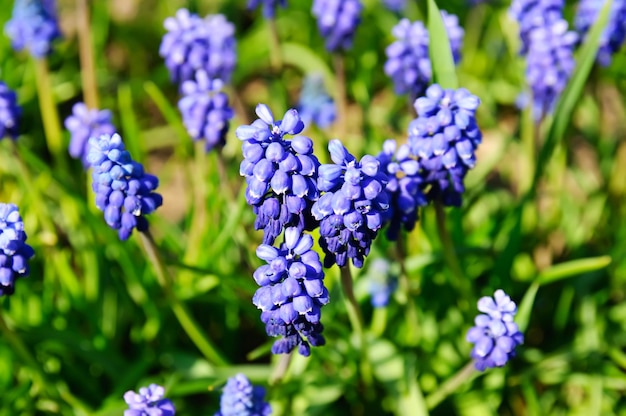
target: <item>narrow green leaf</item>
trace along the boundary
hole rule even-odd
[[[527,328],[529,322],[530,316],[532,309],[538,290],[540,286],[539,282],[535,281],[531,285],[526,292],[522,300],[519,304],[517,315],[515,321],[518,325],[521,332],[524,333]]]
[[[541,285],[572,277],[577,275],[602,269],[608,266],[612,260],[610,256],[600,256],[592,258],[579,259],[557,264],[545,270],[540,273],[537,280]]]
[[[429,52],[432,64],[433,81],[438,84],[443,88],[454,89],[458,88],[458,83],[452,51],[446,29],[439,8],[434,0],[428,0],[428,20],[429,42]]]
[[[153,101],[163,116],[169,126],[172,126],[181,143],[190,143],[189,136],[182,122],[180,115],[175,107],[170,102],[165,95],[154,82],[148,80],[144,84],[144,89]],[[191,146],[179,146],[186,149],[188,155],[191,153]]]
[[[544,169],[548,166],[548,161],[557,145],[563,138],[572,114],[581,95],[596,58],[600,43],[601,35],[608,21],[612,0],[606,0],[604,5],[596,21],[589,32],[581,49],[578,58],[576,68],[557,104],[553,120],[546,137],[545,143],[541,150],[536,166],[531,193],[534,194],[539,180],[543,174]]]
[[[124,133],[122,137],[126,147],[133,159],[141,163],[144,161],[144,154],[142,146],[141,131],[133,107],[132,91],[130,85],[126,84],[121,84],[118,89],[118,103],[122,128]]]

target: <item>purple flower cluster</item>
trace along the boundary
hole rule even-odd
[[[575,66],[573,51],[578,39],[577,33],[568,30],[568,23],[563,18],[564,0],[514,0],[508,12],[520,24],[520,36],[522,40],[522,48],[521,53],[527,57],[526,80],[532,91],[534,118],[539,120],[552,111],[558,98],[564,89],[572,73]]]
[[[417,99],[414,105],[419,117],[412,121],[409,127],[409,146],[411,154],[419,158],[421,173],[425,184],[430,186],[427,196],[430,201],[439,200],[446,206],[460,206],[464,189],[464,178],[468,170],[475,166],[475,151],[482,139],[482,135],[476,123],[475,113],[480,103],[480,99],[463,88],[445,90],[435,83],[426,90],[426,96]]]
[[[129,408],[124,411],[124,416],[175,416],[175,408],[172,402],[164,397],[165,392],[163,387],[156,384],[151,384],[147,387],[141,387],[138,393],[132,391],[127,391],[124,395],[124,399]]]
[[[215,416],[269,416],[271,413],[271,406],[265,400],[265,389],[259,386],[255,386],[242,374],[238,374],[229,378],[223,390],[220,400],[220,411],[215,414]]]
[[[392,78],[396,94],[408,94],[413,98],[422,94],[432,78],[432,70],[429,53],[429,34],[423,23],[418,21],[412,23],[406,18],[400,21],[392,30],[392,34],[397,40],[386,48],[387,61],[384,66],[385,73]],[[442,10],[442,16],[448,35],[455,63],[460,62],[460,50],[462,46],[464,31],[459,25],[458,17]]]
[[[275,17],[276,9],[279,6],[285,8],[287,5],[287,0],[248,0],[247,6],[248,10],[252,10],[262,5],[263,13],[264,18],[268,19],[272,19]]]
[[[405,9],[406,5],[406,0],[383,0],[383,5],[388,9],[394,12],[400,13],[401,12]]]
[[[17,94],[7,86],[4,82],[0,81],[0,140],[6,137],[16,139],[19,134],[19,126],[18,121],[21,115],[21,108],[17,102]]]
[[[235,43],[234,33],[235,29],[233,24],[226,20],[225,16],[219,14],[207,16],[203,19],[184,8],[177,11],[176,16],[167,18],[164,23],[167,32],[163,37],[159,52],[164,59],[173,81],[180,83],[187,80],[193,80],[195,71],[204,70],[211,79],[220,79],[226,83],[230,80],[236,61]]]
[[[34,256],[34,251],[31,246],[26,243],[27,235],[24,230],[24,225],[16,205],[10,204],[0,203],[0,297],[6,295],[10,295],[14,293],[14,285],[17,278],[28,276],[29,272],[28,260]]]
[[[476,368],[480,371],[490,368],[504,366],[515,354],[515,348],[524,342],[524,336],[513,321],[518,307],[505,292],[499,289],[495,293],[493,298],[487,296],[481,298],[478,302],[478,310],[484,313],[478,315],[475,319],[475,326],[469,329],[466,337],[467,341],[474,344],[471,354]]]
[[[322,334],[323,326],[320,321],[321,315],[321,307],[329,303],[329,294],[323,282],[324,275],[319,256],[312,248],[314,239],[308,234],[303,234],[296,226],[285,229],[284,240],[279,249],[263,243],[256,250],[257,256],[266,262],[255,271],[253,276],[259,287],[253,298],[253,303],[262,311],[261,319],[266,325],[266,331],[268,335],[281,338],[274,343],[272,350],[273,354],[288,353],[298,346],[298,352],[305,357],[310,355],[310,345],[317,346],[324,345],[325,340]]]
[[[315,74],[308,76],[304,79],[298,109],[301,118],[305,125],[315,124],[322,128],[328,127],[336,119],[336,107],[333,99],[329,96],[324,87],[324,81],[321,75]]]
[[[356,28],[360,22],[363,6],[359,0],[313,0],[312,14],[316,17],[318,28],[322,36],[326,41],[325,45],[327,50],[332,52],[341,49],[346,50],[351,48]]]
[[[117,131],[112,122],[112,113],[108,110],[89,109],[84,103],[80,102],[74,105],[72,111],[72,115],[68,116],[64,124],[69,131],[71,136],[70,140],[69,151],[70,156],[76,159],[81,159],[82,163],[85,168],[89,167],[89,163],[87,159],[88,151],[88,142],[91,137],[99,137],[103,135],[112,135]]]
[[[254,227],[264,230],[264,243],[271,245],[286,227],[294,226],[301,230],[307,229],[315,224],[306,223],[311,215],[304,215],[318,196],[316,184],[319,161],[313,154],[313,143],[311,139],[298,134],[305,128],[296,109],[287,110],[282,120],[276,121],[270,109],[265,104],[259,104],[255,110],[259,118],[250,125],[244,125],[237,128],[236,135],[243,143],[242,147],[244,159],[240,166],[240,174],[247,179],[246,200],[252,206],[257,217]],[[286,140],[285,135],[296,135],[290,140]]]
[[[601,36],[597,60],[601,65],[606,66],[610,65],[612,59],[612,55],[618,51],[624,43],[626,36],[626,0],[613,0],[609,14],[609,20]],[[586,34],[597,19],[604,2],[593,0],[581,0],[579,4],[574,23],[576,28],[582,37]]]
[[[50,54],[52,50],[51,43],[56,39],[61,37],[61,33],[58,25],[55,0],[15,0],[13,9],[12,18],[5,24],[5,32],[11,40],[13,49],[20,51],[26,48],[35,58],[42,58]]]
[[[183,82],[181,89],[184,96],[179,100],[178,107],[182,115],[185,127],[193,140],[205,140],[205,149],[207,153],[215,147],[221,147],[225,145],[230,120],[233,116],[233,111],[229,106],[228,96],[221,91],[222,81],[218,79],[212,80],[204,70],[196,71],[195,81],[190,80]]]
[[[381,170],[388,175],[389,182],[387,183],[386,190],[389,195],[390,204],[389,209],[384,216],[384,220],[387,225],[387,230],[386,234],[389,240],[396,241],[401,228],[411,231],[415,226],[418,216],[418,208],[429,203],[423,193],[423,184],[424,180],[420,173],[420,164],[411,154],[409,146],[405,144],[397,148],[395,140],[387,140],[383,145],[383,150],[378,156]]]
[[[98,138],[94,137],[89,139],[89,150],[87,159],[93,169],[92,175],[93,181],[92,187],[96,195],[96,206],[103,211],[106,223],[111,227],[118,230],[120,240],[127,240],[135,227],[139,231],[146,231],[148,227],[148,222],[144,215],[151,213],[162,204],[162,196],[155,192],[158,185],[158,178],[152,175],[144,173],[143,167],[140,163],[133,161],[130,155],[126,150],[121,138],[117,133],[113,135],[105,135]]]
[[[345,266],[349,258],[356,267],[362,267],[364,259],[369,253],[371,244],[382,224],[385,212],[389,209],[389,199],[385,187],[388,181],[387,175],[380,168],[380,162],[372,155],[365,155],[360,162],[350,154],[340,141],[335,139],[329,143],[329,149],[333,163],[321,165],[319,169],[318,184],[319,191],[324,193],[314,204],[311,211],[316,220],[320,221],[320,245],[325,253],[324,266],[329,267],[336,263],[340,267]]]

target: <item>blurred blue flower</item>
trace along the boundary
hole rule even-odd
[[[89,138],[89,144],[88,161],[93,169],[92,176],[93,182],[92,187],[96,195],[96,206],[103,211],[106,223],[111,227],[118,230],[120,240],[127,240],[135,227],[139,231],[146,231],[148,227],[148,222],[144,215],[154,212],[162,203],[162,198],[160,194],[154,192],[158,186],[158,178],[152,175],[144,173],[143,167],[140,163],[133,161],[130,155],[126,150],[121,138],[118,134]]]
[[[383,3],[386,8],[394,12],[401,12],[405,9],[406,5],[406,0],[383,0]]]
[[[371,296],[371,303],[374,308],[381,308],[387,306],[391,296],[396,289],[398,284],[398,276],[392,272],[389,260],[381,258],[375,258],[369,265],[365,277],[367,278],[369,285],[369,292]]]
[[[564,0],[514,0],[509,9],[509,15],[518,22],[520,29],[520,35],[522,42],[521,54],[527,56],[526,79],[532,93],[534,119],[539,120],[552,111],[560,95],[564,89],[573,71],[575,64],[573,54],[578,38],[576,33],[568,30],[568,23],[563,18]]]
[[[238,374],[229,378],[224,388],[220,401],[220,411],[215,414],[215,416],[269,416],[271,413],[271,406],[265,400],[265,389],[259,386],[255,386],[242,374]]]
[[[351,48],[356,29],[361,19],[361,14],[363,6],[359,0],[313,0],[312,13],[317,18],[317,25],[322,37],[326,40],[325,45],[327,50],[332,52],[341,49],[346,50]]]
[[[0,203],[0,297],[6,295],[10,295],[14,293],[14,286],[16,278],[28,276],[29,272],[28,260],[34,256],[34,251],[31,246],[26,243],[27,235],[24,230],[24,225],[17,206],[13,204]]]
[[[518,307],[503,290],[497,289],[493,298],[487,296],[481,298],[478,302],[478,310],[484,313],[478,315],[475,319],[475,326],[469,329],[466,337],[467,341],[474,344],[471,354],[476,368],[480,371],[490,368],[504,366],[515,354],[515,348],[523,343],[524,338],[517,325],[513,321]]]
[[[124,416],[175,416],[175,408],[172,402],[168,399],[163,399],[165,391],[163,387],[156,384],[151,384],[147,387],[141,387],[138,394],[131,390],[124,393],[124,399],[129,408],[124,411]]]
[[[115,133],[116,129],[112,123],[112,113],[108,110],[89,109],[84,103],[80,102],[74,105],[72,111],[72,115],[67,117],[64,124],[70,133],[69,153],[71,157],[81,160],[85,168],[89,168],[89,163],[87,159],[88,149],[88,142],[91,137],[99,137],[103,135],[111,135]]]
[[[187,80],[193,80],[195,71],[204,70],[211,79],[220,79],[225,83],[229,82],[236,62],[236,55],[235,26],[222,14],[208,15],[203,19],[185,9],[179,9],[174,17],[168,17],[164,22],[164,26],[167,32],[163,37],[158,54],[164,58],[173,82],[181,83]]]
[[[301,119],[305,125],[315,124],[322,128],[328,127],[336,119],[336,107],[334,102],[325,89],[323,77],[318,74],[313,74],[305,77],[302,88],[298,109]]]
[[[263,229],[264,233],[263,243],[271,245],[286,227],[295,226],[301,230],[314,228],[315,224],[308,213],[312,204],[318,197],[316,184],[319,162],[313,153],[313,143],[311,139],[298,134],[305,128],[297,110],[291,109],[286,112],[282,120],[275,120],[271,111],[265,104],[259,104],[256,108],[256,114],[260,117],[250,125],[239,126],[236,131],[236,135],[243,142],[242,149],[244,158],[240,166],[240,174],[245,177],[247,182],[246,197],[248,204],[252,206],[257,218],[255,224],[256,230]],[[286,135],[296,135],[290,140],[285,139]]]
[[[400,21],[392,30],[392,34],[397,40],[386,48],[387,61],[384,66],[384,71],[392,79],[396,94],[409,94],[412,99],[423,94],[425,89],[431,81],[432,71],[429,53],[429,34],[423,23],[418,21],[412,23],[406,18]],[[460,61],[460,55],[464,34],[464,30],[460,27],[457,16],[442,11],[442,17],[449,39],[455,63]]]
[[[613,0],[609,14],[609,20],[601,36],[597,60],[601,65],[606,66],[610,65],[613,54],[620,50],[626,38],[626,0]],[[596,0],[581,0],[579,4],[574,23],[576,28],[580,33],[582,38],[596,21],[604,2]]]
[[[298,352],[304,356],[310,356],[310,345],[317,346],[324,345],[325,340],[322,334],[323,327],[320,321],[321,315],[321,307],[329,303],[329,294],[323,282],[324,274],[319,256],[312,248],[314,241],[310,234],[303,234],[297,227],[290,227],[285,230],[284,241],[278,249],[264,243],[256,249],[256,255],[268,264],[260,266],[252,275],[260,287],[253,296],[253,303],[262,311],[261,319],[266,325],[267,334],[274,337],[283,336],[272,346],[272,354],[288,353],[298,346]]]
[[[233,116],[233,111],[229,105],[228,96],[220,90],[222,86],[222,81],[218,79],[212,81],[204,70],[198,70],[195,75],[195,81],[184,81],[181,88],[183,96],[179,101],[178,106],[183,118],[183,122],[190,136],[195,140],[205,139],[205,149],[207,153],[217,146],[222,147],[226,142],[226,137],[229,127],[229,121]]]
[[[11,40],[13,49],[19,51],[26,49],[36,58],[42,58],[50,54],[52,50],[51,43],[56,39],[61,37],[61,33],[58,25],[55,0],[15,0],[11,19],[5,25],[5,32]]]
[[[7,86],[4,82],[0,81],[0,140],[6,137],[16,139],[19,134],[19,120],[22,110],[17,101],[17,94]]]
[[[380,168],[380,162],[372,155],[365,155],[359,163],[347,150],[339,140],[335,139],[330,142],[328,146],[333,163],[320,166],[318,176],[318,190],[325,193],[314,203],[311,212],[316,220],[320,221],[320,245],[325,253],[324,266],[329,267],[336,263],[340,267],[345,266],[349,258],[356,267],[362,267],[364,259],[369,253],[371,244],[382,225],[385,212],[389,209],[389,198],[385,188],[388,181],[387,175]]]
[[[421,173],[425,184],[430,186],[427,196],[430,201],[439,200],[446,206],[460,206],[462,202],[462,195],[465,190],[463,180],[468,170],[474,167],[476,146],[481,143],[482,135],[476,123],[475,113],[480,103],[479,99],[464,88],[443,90],[438,84],[433,84],[426,91],[426,95],[417,99],[414,104],[418,117],[410,123],[408,131],[409,137],[408,143],[411,154],[419,160]]]
[[[271,19],[275,17],[276,9],[279,6],[284,8],[287,7],[287,0],[248,0],[248,4],[247,6],[248,10],[252,10],[262,5],[264,18]]]
[[[381,172],[387,173],[389,181],[385,187],[389,195],[389,210],[384,213],[384,221],[388,226],[386,234],[389,240],[396,241],[401,228],[412,231],[418,218],[418,208],[429,203],[423,193],[423,179],[420,173],[420,163],[411,156],[409,145],[402,145],[398,149],[395,140],[387,140],[383,145],[383,150],[377,157],[380,163]]]

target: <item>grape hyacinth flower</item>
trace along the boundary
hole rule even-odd
[[[327,50],[333,52],[341,49],[346,50],[351,48],[356,29],[361,19],[361,14],[363,6],[359,0],[313,0],[312,14],[316,17],[318,28],[323,38],[325,38],[325,45]]]
[[[432,79],[432,70],[429,52],[429,34],[423,23],[418,21],[412,23],[406,18],[400,21],[392,30],[392,34],[397,40],[386,48],[387,61],[384,66],[384,71],[392,80],[394,84],[394,89],[397,94],[408,94],[413,99],[422,94]],[[458,17],[442,10],[442,18],[449,38],[455,64],[461,60],[460,52],[464,35],[464,31],[459,25]]]
[[[598,63],[604,66],[610,65],[613,54],[620,50],[626,38],[626,0],[613,0],[609,14],[609,20],[601,36],[597,59]],[[581,0],[579,4],[574,23],[575,27],[582,36],[586,34],[597,19],[604,3],[605,2],[594,0]]]
[[[240,373],[228,379],[220,399],[220,410],[214,416],[269,416],[272,410],[270,405],[265,400],[265,389],[260,386],[254,386],[244,375]]]
[[[15,280],[21,277],[25,277],[29,275],[29,271],[28,260],[34,256],[34,251],[31,246],[26,243],[27,235],[24,229],[24,225],[17,206],[13,204],[0,203],[0,297],[6,295],[10,295],[14,293]]]
[[[383,144],[383,150],[378,156],[381,171],[387,174],[389,181],[386,186],[386,190],[389,194],[390,207],[384,216],[384,221],[388,226],[386,234],[389,240],[393,241],[397,240],[400,230],[403,228],[409,231],[413,230],[418,217],[418,208],[428,203],[423,191],[423,179],[420,173],[420,165],[418,161],[411,157],[409,146],[405,144],[398,148],[395,141],[390,139]]]
[[[242,147],[244,159],[240,166],[240,174],[245,177],[247,182],[246,197],[248,204],[252,206],[256,215],[255,228],[264,231],[263,243],[271,245],[286,227],[295,226],[302,230],[316,227],[308,214],[312,203],[319,197],[316,184],[319,162],[313,153],[313,141],[309,138],[298,134],[305,128],[297,110],[291,109],[286,112],[282,120],[275,121],[272,113],[266,105],[260,103],[256,108],[256,114],[260,117],[250,125],[239,126],[236,131],[236,135],[243,142]],[[296,135],[290,140],[285,139],[285,135]]]
[[[313,74],[308,76],[304,79],[298,109],[301,119],[305,125],[315,124],[322,128],[328,127],[336,119],[336,107],[333,100],[326,91],[324,85],[324,81],[321,75],[317,74]]]
[[[405,9],[406,5],[406,0],[383,0],[383,3],[386,8],[394,12],[400,13],[401,12]]]
[[[220,91],[223,83],[218,79],[212,81],[204,70],[198,70],[195,75],[195,81],[185,81],[181,87],[183,96],[179,101],[178,106],[183,118],[183,123],[193,140],[205,139],[205,149],[207,153],[215,147],[223,147],[226,142],[226,137],[229,127],[229,121],[233,116],[233,111],[229,105],[228,97],[225,93]]]
[[[124,393],[124,399],[129,408],[124,411],[124,416],[175,416],[175,408],[171,400],[164,398],[165,391],[163,387],[156,384],[151,384],[147,387],[141,387],[138,394],[131,390]]]
[[[474,360],[474,364],[477,370],[483,371],[487,368],[491,368],[504,366],[515,354],[515,348],[523,343],[524,337],[518,328],[517,324],[513,322],[514,317],[517,312],[517,306],[503,290],[497,289],[493,298],[487,296],[481,298],[478,302],[478,310],[484,313],[478,315],[475,319],[475,326],[469,329],[466,337],[467,341],[474,344],[471,355]]]
[[[120,240],[127,240],[135,227],[140,232],[148,230],[148,222],[144,215],[150,214],[163,204],[161,195],[155,192],[159,182],[156,176],[144,173],[143,165],[134,161],[126,150],[121,138],[118,134],[90,138],[89,143],[88,161],[93,169],[92,175],[93,181],[92,187],[96,195],[96,206],[103,211],[106,223],[111,227],[118,230]]]
[[[19,134],[19,126],[18,121],[21,115],[21,108],[17,102],[17,94],[7,86],[4,82],[0,81],[0,139],[7,137],[14,139],[16,139]]]
[[[329,303],[329,294],[323,282],[324,275],[319,256],[312,248],[314,241],[310,234],[303,234],[297,227],[290,227],[285,230],[283,243],[278,248],[265,244],[260,245],[256,251],[257,256],[268,263],[259,267],[252,276],[260,287],[253,296],[253,304],[262,311],[261,319],[266,325],[266,331],[269,336],[283,336],[272,345],[272,354],[288,353],[298,346],[298,352],[305,357],[310,355],[310,345],[319,346],[326,344],[322,334],[323,326],[320,321],[321,315],[321,307]]]
[[[380,168],[380,162],[372,155],[365,155],[359,163],[347,150],[339,140],[335,139],[330,142],[328,146],[333,163],[321,165],[319,169],[318,188],[320,192],[325,192],[314,204],[311,211],[316,220],[320,221],[320,245],[325,253],[324,266],[329,267],[335,264],[343,268],[350,258],[355,267],[363,267],[364,258],[369,254],[371,244],[382,225],[385,212],[389,209],[389,199],[385,187],[388,181],[387,175]]]
[[[248,10],[253,10],[262,5],[263,13],[264,18],[269,19],[273,19],[275,16],[276,10],[278,6],[283,8],[287,7],[287,0],[248,0],[247,6]]]
[[[426,95],[417,99],[414,106],[419,116],[409,126],[409,138],[408,142],[411,154],[419,159],[421,172],[425,184],[431,185],[427,195],[429,201],[440,200],[445,206],[460,206],[462,202],[462,195],[465,189],[463,181],[468,170],[475,166],[475,148],[481,143],[482,135],[476,123],[475,112],[481,101],[464,88],[443,90],[438,84],[433,84],[426,91]]]
[[[51,43],[56,39],[61,37],[56,11],[56,4],[55,0],[15,0],[11,19],[5,24],[5,32],[11,40],[13,49],[19,51],[26,49],[36,58],[44,58],[52,52]]]
[[[88,142],[91,137],[99,137],[103,135],[112,135],[117,131],[112,122],[112,113],[108,110],[89,109],[84,103],[80,102],[73,105],[72,115],[68,116],[64,124],[70,133],[70,137],[69,153],[71,157],[81,160],[85,168],[89,167],[89,163],[87,159],[88,151]]]
[[[538,28],[542,28],[563,18],[564,0],[513,0],[508,11],[510,17],[514,20],[518,22],[520,29],[520,37],[522,41],[522,47],[520,53],[523,55],[527,54],[530,46],[531,39],[531,33]]]
[[[398,276],[392,272],[391,264],[388,260],[380,258],[375,258],[368,267],[365,277],[367,278],[369,285],[369,291],[371,298],[371,303],[374,308],[381,308],[387,306],[391,296],[396,289],[398,284]]]
[[[199,70],[204,70],[211,79],[220,79],[225,83],[229,82],[236,62],[236,43],[234,35],[235,29],[234,25],[221,14],[209,15],[203,19],[185,9],[179,9],[174,17],[168,17],[164,22],[164,26],[167,32],[163,37],[159,51],[160,56],[164,58],[173,82],[181,82],[194,79],[194,73]]]

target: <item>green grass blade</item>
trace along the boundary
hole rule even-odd
[[[603,256],[574,260],[563,263],[557,264],[541,272],[538,278],[538,282],[543,285],[549,283],[568,278],[585,273],[602,269],[608,266],[612,260],[609,255]]]
[[[452,51],[446,29],[439,8],[434,0],[428,0],[428,20],[429,42],[429,52],[432,65],[433,81],[438,84],[443,88],[454,89],[458,88],[458,83]]]

